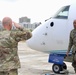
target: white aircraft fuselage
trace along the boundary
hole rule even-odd
[[[50,52],[55,50],[55,51],[59,50],[57,51],[67,51],[69,42],[69,38],[70,32],[73,28],[73,22],[76,18],[76,5],[74,4],[70,4],[72,5],[67,5],[62,7],[62,8],[56,13],[57,14],[43,23],[39,25],[41,26],[39,26],[35,29],[32,31],[32,37],[28,40],[26,42],[29,47],[35,50],[42,51],[43,52],[50,53]]]

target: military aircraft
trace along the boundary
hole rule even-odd
[[[28,40],[26,42],[29,47],[35,50],[41,51],[47,53],[52,54],[50,53],[54,54],[52,53],[56,54],[60,54],[61,55],[60,57],[64,55],[66,55],[67,50],[68,48],[69,40],[69,36],[70,32],[73,28],[73,22],[76,18],[76,4],[67,4],[69,5],[62,6],[56,14],[47,20],[43,23],[38,26],[37,28],[32,31],[32,38],[31,38]],[[64,67],[58,64],[56,64],[54,63],[53,67],[53,71],[56,73],[60,73],[61,70],[62,72],[64,68],[66,69],[67,67],[65,63]],[[68,59],[65,61],[70,61],[71,59],[72,58]],[[71,56],[71,51],[70,54]]]

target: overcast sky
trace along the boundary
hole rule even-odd
[[[69,3],[75,2],[76,0],[0,0],[0,19],[2,22],[3,17],[7,16],[11,17],[13,21],[19,22],[19,18],[21,17],[28,16],[26,17],[31,18],[31,23],[36,22],[41,22],[50,17],[63,5]]]

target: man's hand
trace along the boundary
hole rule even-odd
[[[15,27],[18,28],[22,28],[19,24],[13,21]]]
[[[66,56],[70,55],[69,54],[69,52],[67,50]]]

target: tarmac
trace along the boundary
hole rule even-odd
[[[48,63],[48,60],[49,54],[48,54],[41,52],[31,49],[27,46],[25,42],[19,42],[18,47],[18,52],[21,64],[21,67],[18,71],[18,75],[76,75],[74,72],[74,70],[72,66],[71,67],[71,63],[67,62],[65,62],[67,66],[67,70],[69,70],[65,73],[67,74],[57,74],[53,73],[52,68],[53,63],[52,65],[52,63]]]

